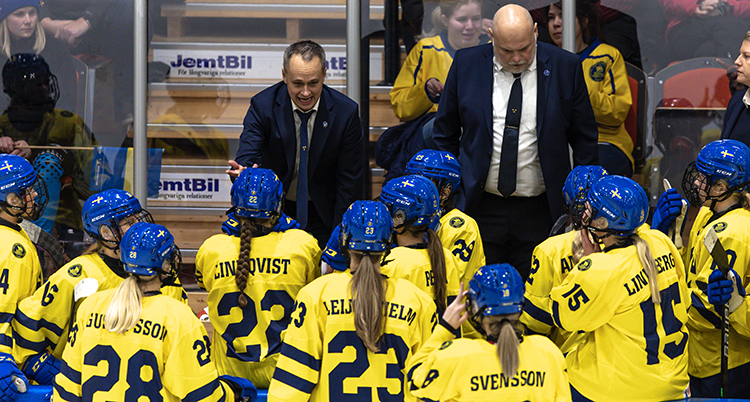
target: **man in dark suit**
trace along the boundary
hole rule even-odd
[[[750,146],[750,108],[750,90],[738,90],[736,91],[732,88],[734,92],[727,107],[724,117],[724,122],[721,135],[721,139],[734,139],[740,141],[749,146]],[[750,86],[750,31],[745,36],[740,49],[740,53],[734,63],[737,71],[736,83]]]
[[[326,243],[334,226],[340,222],[343,213],[353,201],[363,198],[365,161],[363,151],[363,132],[356,102],[323,84],[326,72],[324,51],[320,45],[311,41],[301,41],[289,46],[284,53],[283,81],[268,88],[253,97],[244,122],[244,127],[235,161],[230,161],[230,175],[237,174],[243,167],[256,165],[273,170],[283,183],[286,192],[285,213],[298,221],[302,228],[314,235],[322,246]]]
[[[462,190],[457,197],[457,205],[478,222],[484,243],[487,263],[507,262],[517,268],[524,278],[528,276],[533,248],[547,236],[555,218],[562,214],[564,209],[562,186],[571,167],[568,146],[572,148],[574,165],[598,163],[596,124],[579,59],[576,55],[546,44],[536,42],[537,29],[527,10],[517,5],[507,5],[496,12],[491,32],[493,43],[458,51],[447,78],[434,125],[434,138],[438,148],[458,155],[462,168]]]

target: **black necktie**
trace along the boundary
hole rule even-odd
[[[516,190],[516,180],[518,149],[518,139],[521,116],[522,96],[521,73],[513,74],[514,79],[510,94],[504,129],[497,189],[505,197],[509,197]]]
[[[306,229],[308,209],[308,178],[307,174],[308,156],[308,121],[313,113],[305,113],[300,110],[295,110],[301,121],[300,125],[299,136],[300,149],[299,152],[299,162],[297,182],[296,209],[297,214],[296,218],[301,228]]]

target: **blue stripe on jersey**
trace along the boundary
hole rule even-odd
[[[45,350],[48,346],[52,348],[54,346],[50,340],[46,339],[44,341],[36,342],[30,341],[22,337],[20,334],[13,330],[13,339],[20,347],[31,350],[40,352]]]
[[[25,327],[31,330],[36,331],[40,329],[46,329],[53,333],[59,337],[62,336],[63,329],[57,325],[53,323],[43,319],[37,321],[37,320],[32,319],[23,313],[22,311],[18,310],[16,313],[16,321]]]
[[[274,372],[273,379],[279,381],[296,389],[302,392],[310,395],[315,388],[316,384],[303,379],[297,376],[282,369],[277,366]]]
[[[413,375],[417,368],[421,366],[424,363],[418,363],[409,370],[406,377],[410,385],[410,390],[413,391],[417,390],[418,388],[413,382]]]
[[[528,298],[524,298],[525,300],[523,310],[533,318],[545,324],[550,326],[554,326],[555,324],[553,321],[552,316],[547,312],[533,304]]]
[[[10,323],[14,316],[14,314],[12,313],[0,313],[0,323]]]
[[[714,325],[715,329],[721,329],[721,319],[715,314],[709,310],[705,306],[699,297],[693,293],[691,295],[692,306],[705,320]]]
[[[13,346],[13,338],[9,336],[4,334],[0,334],[0,345],[6,346],[12,348]]]
[[[60,372],[72,382],[77,384],[81,384],[81,372],[71,368],[65,361],[61,361]]]
[[[283,343],[281,350],[281,355],[285,356],[291,359],[316,371],[320,371],[321,364],[321,360],[315,358],[311,355],[287,343]]]
[[[439,401],[433,400],[426,398],[422,397],[421,399],[420,397],[421,401],[426,402],[441,402]]]
[[[76,396],[73,394],[67,391],[61,386],[56,382],[54,382],[53,385],[54,389],[57,391],[61,398],[62,398],[66,401],[81,401],[81,397]]]
[[[183,402],[190,402],[203,400],[215,392],[216,388],[221,387],[221,385],[218,378],[213,381],[191,392],[183,398]],[[226,393],[224,393],[220,399],[221,402],[225,400]]]
[[[557,301],[553,301],[552,308],[552,317],[556,326],[562,329],[565,329],[562,325],[560,321],[559,312],[559,305]]]

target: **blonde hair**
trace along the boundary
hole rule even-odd
[[[383,332],[384,320],[385,320],[383,311],[387,287],[386,282],[380,271],[380,259],[383,253],[364,253],[357,251],[349,251],[349,253],[356,253],[361,256],[360,262],[355,266],[353,261],[351,267],[354,272],[349,284],[352,299],[355,329],[358,336],[369,350],[376,352],[380,351],[379,342]]]
[[[138,283],[138,276],[131,275],[120,284],[110,302],[105,318],[105,328],[111,332],[124,333],[135,326],[140,318],[142,310],[142,302],[143,292]]]
[[[433,23],[433,29],[428,32],[425,32],[424,36],[433,36],[437,35],[442,31],[447,28],[442,22],[442,15],[449,19],[459,7],[471,3],[475,3],[481,6],[482,4],[482,0],[441,0],[439,6],[434,9],[431,15],[431,19]]]
[[[7,18],[0,21],[0,46],[2,46],[2,51],[8,59],[12,56],[13,52],[11,48],[11,34],[8,25]],[[33,49],[35,54],[39,55],[44,50],[46,43],[46,36],[43,30],[37,21],[35,28],[35,41]]]
[[[520,363],[520,359],[518,349],[520,344],[516,328],[520,317],[520,313],[497,316],[485,316],[484,319],[489,327],[488,336],[497,337],[497,346],[496,350],[497,356],[501,365],[502,371],[506,378],[514,377],[517,373]]]
[[[636,248],[639,260],[647,275],[652,296],[651,299],[654,304],[660,304],[661,300],[658,285],[657,268],[649,246],[639,235],[633,234],[631,237]]]

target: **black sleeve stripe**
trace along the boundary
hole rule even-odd
[[[560,319],[559,312],[559,306],[558,302],[554,301],[553,300],[552,307],[552,317],[556,326],[562,329],[566,329],[562,326]]]
[[[57,325],[44,319],[38,320],[31,319],[20,310],[17,310],[15,317],[16,321],[20,324],[29,329],[33,331],[37,331],[40,329],[46,329],[58,336],[62,336],[63,329]]]
[[[695,308],[697,312],[717,329],[721,329],[721,320],[718,315],[717,315],[712,312],[707,308],[705,306],[699,297],[694,294],[691,294],[691,300],[692,308]]]
[[[218,378],[213,381],[191,392],[183,398],[183,402],[195,402],[203,400],[209,396],[214,393],[217,388],[222,387],[218,379]],[[226,395],[226,391],[224,391],[222,397],[220,398],[220,402],[224,402]]]
[[[533,318],[545,324],[550,326],[554,326],[555,324],[553,321],[552,317],[549,313],[538,307],[526,298],[524,298],[525,300],[523,311]]]
[[[307,394],[311,394],[315,388],[316,384],[303,379],[285,370],[281,369],[277,366],[274,372],[273,379],[285,384],[302,392]]]
[[[67,391],[56,382],[54,382],[53,386],[60,396],[62,398],[66,401],[76,402],[80,402],[81,401],[81,397],[76,396],[73,394]]]
[[[283,343],[281,350],[281,355],[285,356],[295,361],[316,371],[320,371],[321,364],[321,360],[315,358],[311,355],[287,343]]]
[[[72,382],[77,384],[81,384],[81,372],[78,371],[71,368],[65,361],[61,361],[60,372]]]

